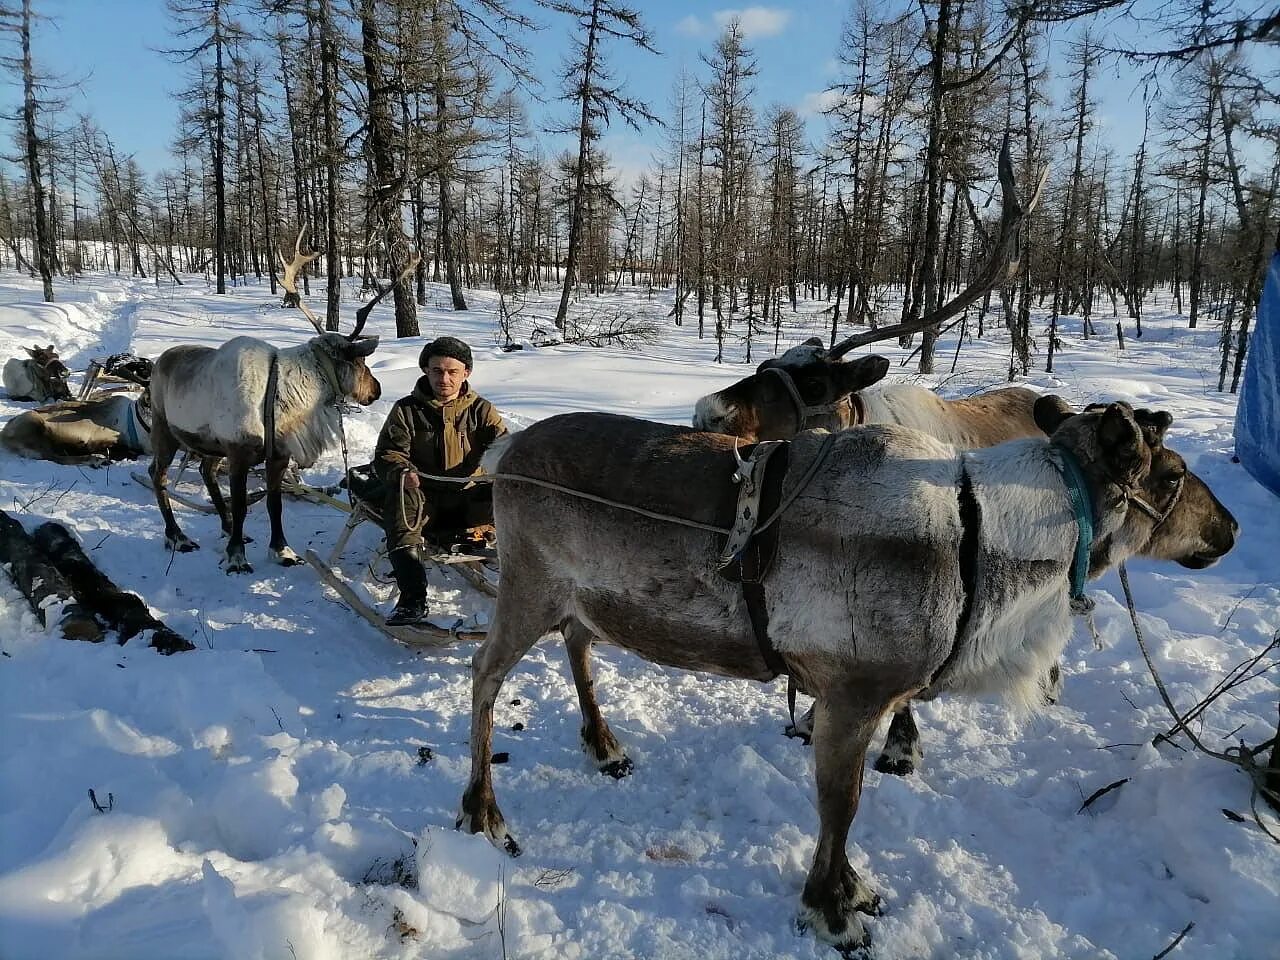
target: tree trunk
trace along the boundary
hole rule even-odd
[[[44,302],[53,302],[54,296],[52,284],[53,248],[50,226],[48,222],[40,164],[40,145],[36,127],[37,102],[35,95],[35,83],[31,53],[31,0],[23,0],[21,38],[24,99],[22,113],[25,141],[25,157],[31,185],[33,214],[35,229],[35,259],[42,281]]]

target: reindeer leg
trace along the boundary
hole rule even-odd
[[[595,637],[587,627],[576,619],[571,619],[563,629],[567,653],[574,679],[583,720],[581,735],[584,750],[602,773],[620,779],[630,774],[634,766],[602,716],[595,696],[590,657],[590,648]]]
[[[217,481],[216,473],[221,457],[201,457],[199,471],[211,502],[219,515],[224,536],[231,537],[231,519],[220,487]]]
[[[188,552],[198,549],[198,544],[183,533],[178,525],[173,512],[167,489],[168,481],[168,469],[178,449],[178,444],[162,415],[157,411],[153,422],[151,438],[153,450],[153,458],[149,471],[158,506],[165,523],[165,547],[171,551]]]
[[[289,465],[288,456],[274,459],[266,464],[267,506],[271,529],[269,552],[275,561],[284,566],[291,566],[301,563],[301,559],[286,542],[282,522],[282,504],[281,485],[282,479]]]
[[[858,913],[879,913],[879,898],[853,870],[846,855],[847,836],[859,803],[866,750],[889,699],[861,685],[824,691],[817,704],[814,744],[820,830],[813,862],[802,893],[802,910],[797,923],[802,930],[811,928],[818,938],[845,950],[867,945],[870,939]]]
[[[923,757],[920,742],[919,732],[909,702],[894,712],[881,754],[876,760],[874,766],[876,770],[882,773],[899,776],[907,776],[915,771]]]
[[[520,855],[520,846],[509,832],[493,793],[491,759],[494,702],[508,673],[558,617],[555,602],[534,584],[533,589],[521,590],[521,572],[516,566],[504,582],[487,638],[477,650],[472,661],[473,687],[471,731],[470,735],[471,769],[469,781],[463,796],[456,827],[472,833],[482,833],[494,844],[503,848],[512,856]]]
[[[250,573],[254,570],[247,560],[244,549],[243,525],[247,511],[247,482],[252,456],[237,450],[228,455],[228,472],[230,484],[232,524],[225,555],[225,568],[227,573]]]

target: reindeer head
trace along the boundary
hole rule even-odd
[[[1112,529],[1098,531],[1091,568],[1104,568],[1133,554],[1174,561],[1193,570],[1210,566],[1233,548],[1238,530],[1237,521],[1200,478],[1187,469],[1184,458],[1164,445],[1165,434],[1173,420],[1167,412],[1131,408],[1127,403],[1091,404],[1078,414],[1060,397],[1048,396],[1037,401],[1034,412],[1037,424],[1058,444],[1076,455],[1092,482],[1096,512],[1114,512],[1123,504],[1126,508]]]
[[[312,338],[310,342],[317,353],[332,369],[332,381],[338,395],[335,399],[342,401],[353,401],[366,406],[381,398],[381,386],[368,367],[366,361],[378,346],[379,338],[375,337],[352,339],[340,333],[327,332]]]
[[[66,365],[58,358],[56,348],[52,343],[43,348],[38,345],[24,348],[30,359],[27,369],[40,383],[47,398],[59,400],[72,398],[67,382],[70,372]]]
[[[302,300],[296,282],[298,274],[305,265],[320,255],[318,251],[307,253],[301,252],[301,241],[308,227],[304,223],[297,236],[292,260],[286,260],[282,252],[280,258],[284,268],[282,283],[286,291],[285,306],[298,307],[312,324],[318,335],[311,341],[332,364],[342,399],[351,399],[365,406],[377,400],[381,393],[380,385],[366,365],[366,359],[377,347],[378,337],[361,338],[361,333],[373,308],[399,283],[411,276],[420,261],[420,256],[415,254],[395,281],[385,287],[379,287],[375,297],[356,311],[356,322],[351,332],[345,335],[325,330],[318,318]]]
[[[750,442],[789,438],[807,428],[843,429],[858,422],[851,396],[882,379],[890,368],[888,359],[875,355],[844,361],[845,349],[825,350],[821,340],[814,337],[759,365],[756,373],[718,392],[703,397],[696,403],[693,426],[700,430],[738,436]]]

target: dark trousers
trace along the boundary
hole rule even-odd
[[[388,550],[393,550],[424,544],[424,531],[431,533],[460,533],[471,527],[493,523],[492,487],[488,484],[480,484],[467,488],[438,489],[421,486],[417,489],[404,489],[398,484],[389,484],[383,509],[383,522]]]

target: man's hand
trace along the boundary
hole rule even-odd
[[[420,481],[417,473],[413,470],[407,470],[404,474],[404,489],[409,490],[417,490],[420,486]]]

